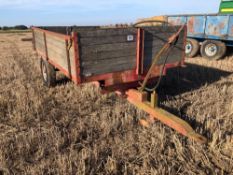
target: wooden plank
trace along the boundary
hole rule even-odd
[[[65,47],[65,41],[66,40],[60,41],[59,42],[50,38],[47,38],[47,44],[50,45],[51,45],[57,48],[58,49],[64,49]]]
[[[53,47],[49,46],[48,49],[50,52],[63,56],[67,55],[66,54],[65,48],[61,49],[57,49]]]
[[[36,45],[36,49],[38,49],[45,54],[45,49],[44,44],[38,43],[37,41]]]
[[[145,42],[145,45],[144,50],[151,50],[152,48],[155,49],[159,49],[163,47],[166,42],[162,42],[164,43],[157,41],[153,41],[155,42]],[[182,50],[183,50],[183,43],[175,43],[177,44],[173,47],[178,48]]]
[[[64,53],[65,51],[66,46],[65,45],[58,47],[48,42],[47,44],[48,48],[58,53]]]
[[[110,65],[112,66],[106,65],[100,65],[89,68],[81,68],[82,72],[81,70],[83,76],[88,77],[86,76],[91,76],[96,75],[109,73],[118,72],[129,70],[131,70],[135,69],[136,65],[136,63],[134,64],[135,63],[129,64],[122,64],[114,63],[112,64]]]
[[[136,42],[132,42],[130,43],[125,43],[109,44],[103,45],[87,46],[81,47],[81,51],[82,55],[84,52],[84,54],[91,53],[95,53],[107,51],[112,51],[127,50],[131,50],[131,49],[136,51]]]
[[[54,40],[52,41],[60,43],[65,43],[65,39],[54,36],[51,34],[47,34],[47,38],[50,40]]]
[[[85,38],[81,38],[80,41],[81,45],[84,46],[100,45],[105,44],[124,43],[135,42],[136,42],[136,37],[138,36],[134,35],[131,36],[133,36],[133,40],[131,41],[127,41],[127,39],[128,35],[120,35],[118,36],[113,36],[105,37],[101,37]]]
[[[181,61],[183,52],[182,52],[179,50],[174,48],[169,54],[170,55],[167,55],[168,54],[162,56],[158,62],[158,66],[159,64],[163,64],[165,59],[166,59],[167,56],[168,56],[167,60],[167,63],[172,63],[176,62]],[[151,52],[146,54],[145,56],[144,63],[146,67],[149,67],[152,61],[152,60],[158,51],[156,52]]]
[[[59,53],[51,49],[48,49],[48,56],[51,57],[55,57],[56,58],[57,57],[62,58],[66,58],[65,48],[63,52],[64,53]]]
[[[53,53],[53,56],[50,51],[49,53],[48,51],[49,57],[49,59],[61,66],[62,68],[68,72],[68,68],[67,57],[65,56],[57,55]]]
[[[41,32],[35,31],[35,37],[38,38],[43,39],[43,33]]]
[[[78,36],[82,38],[85,37],[107,37],[111,36],[128,35],[136,35],[137,33],[137,29],[135,28],[117,28],[115,29],[99,29],[92,31],[88,30],[90,31],[80,31],[78,32]]]
[[[35,40],[43,42],[44,39],[43,36],[35,36]]]
[[[166,63],[166,64],[170,64],[175,63],[181,61],[181,59],[180,59],[182,55],[180,54],[181,55],[168,56]],[[146,59],[144,62],[145,68],[149,68],[151,66],[152,62],[150,59]],[[156,65],[160,65],[164,64],[166,57],[161,57],[161,58]]]
[[[151,47],[145,47],[144,51],[146,55],[147,54],[149,53],[147,52],[153,52],[154,53],[159,51],[163,46],[164,45],[159,45],[161,46]],[[179,44],[180,45],[175,45],[173,49],[177,49],[181,52],[184,50],[183,45]]]
[[[136,57],[134,56],[130,56],[126,57],[121,57],[109,59],[99,60],[85,61],[81,61],[81,66],[86,67],[100,65],[105,65],[105,64],[110,66],[115,63],[127,64],[131,63],[130,64],[135,62],[136,64]]]
[[[145,52],[145,56],[148,55],[154,55],[159,52],[162,47],[160,48],[155,48],[151,49],[153,48],[149,49],[146,49]],[[171,53],[175,51],[182,53],[183,52],[183,48],[179,47],[181,48],[178,48],[174,47],[171,52]]]
[[[35,43],[41,45],[45,46],[44,45],[44,39],[41,39],[35,38]]]
[[[81,53],[81,59],[84,61],[93,60],[97,60],[108,59],[127,56],[135,56],[136,58],[136,50],[134,49],[127,50],[123,49],[125,50],[111,51],[101,51],[97,53],[92,52],[90,53]]]
[[[44,47],[46,47],[44,45],[44,41],[42,40],[35,39],[36,44],[40,45]]]

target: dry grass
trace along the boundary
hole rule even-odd
[[[60,84],[54,88],[49,89],[43,86],[41,81],[38,60],[37,56],[33,53],[30,42],[22,42],[20,39],[31,34],[2,34],[0,40],[0,153],[0,170],[2,174],[138,174],[218,174],[233,174],[233,58],[229,57],[223,60],[211,62],[202,58],[188,59],[188,66],[180,71],[178,76],[176,69],[169,73],[169,78],[165,78],[159,90],[161,98],[161,106],[185,119],[199,132],[208,137],[209,145],[200,145],[185,138],[158,122],[148,129],[141,128],[137,123],[138,119],[146,115],[139,111],[122,99],[118,98],[113,94],[101,95],[97,89],[91,85],[76,86],[71,82]]]

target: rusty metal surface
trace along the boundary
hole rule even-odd
[[[204,37],[205,35],[205,26],[206,20],[205,16],[191,16],[187,18],[188,36],[189,34],[189,36]]]
[[[187,24],[188,29],[187,36],[193,38],[202,39],[206,39],[223,40],[232,41],[233,39],[233,15],[210,14],[197,14],[195,15],[176,15],[168,16],[168,22],[169,24],[174,25]]]
[[[229,16],[207,16],[206,22],[206,26],[205,33],[207,38],[214,38],[219,39],[217,38],[223,39],[227,39],[228,32],[228,28]]]

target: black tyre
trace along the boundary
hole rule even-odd
[[[226,53],[226,47],[225,43],[219,41],[211,40],[208,40],[204,41],[201,47],[201,53],[202,57],[203,57],[213,60],[217,60],[222,58]]]
[[[186,57],[191,58],[195,57],[198,53],[200,48],[199,42],[197,40],[193,39],[187,39],[186,43],[185,54],[186,52]]]
[[[52,87],[56,85],[56,72],[55,67],[50,64],[49,62],[42,59],[41,58],[40,64],[41,72],[44,83],[44,85],[46,85],[48,87]]]

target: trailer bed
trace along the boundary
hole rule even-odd
[[[102,28],[98,26],[91,27],[32,27],[34,48],[41,58],[48,61],[52,65],[63,73],[77,84],[94,81],[101,82],[104,87],[122,84],[136,82],[143,79],[151,65],[153,57],[157,54],[170,37],[176,34],[180,28],[180,26],[162,26],[137,28],[133,27],[119,28]],[[169,55],[163,55],[155,67],[151,78],[159,77],[161,68],[165,63],[165,69],[162,74],[165,74],[168,68],[179,66],[183,64],[185,55],[184,53],[186,32],[185,26],[180,33],[179,37]]]

